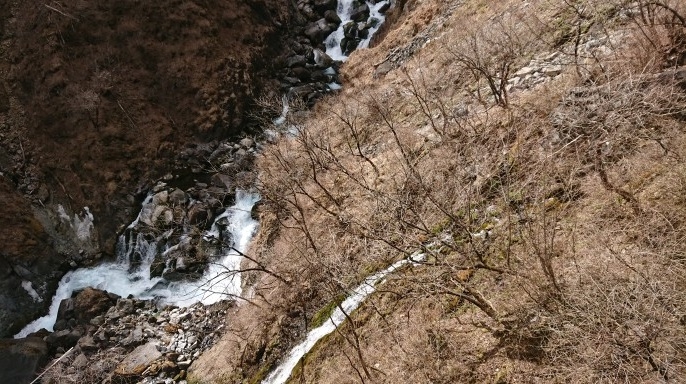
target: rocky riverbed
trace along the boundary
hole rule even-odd
[[[44,358],[51,352],[59,361],[44,374],[43,382],[68,383],[93,383],[97,382],[124,383],[140,382],[149,383],[181,382],[185,377],[187,368],[200,353],[212,345],[222,330],[227,309],[234,305],[232,301],[224,301],[208,306],[200,304],[180,308],[173,306],[157,307],[156,302],[122,298],[104,291],[87,288],[62,301],[54,332],[48,334],[44,331],[31,335],[27,342],[43,341]]]

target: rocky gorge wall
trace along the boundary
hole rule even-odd
[[[148,272],[167,281],[197,279],[207,267],[208,252],[198,252],[211,241],[201,236],[232,202],[236,188],[253,184],[252,163],[261,143],[245,136],[259,136],[259,129],[252,117],[258,97],[285,94],[311,104],[320,97],[337,89],[339,64],[324,53],[326,36],[340,26],[345,26],[340,48],[347,55],[378,25],[365,2],[354,2],[350,21],[337,20],[335,0],[303,0],[286,5],[271,1],[238,1],[220,5],[180,0],[164,6],[126,2],[114,4],[72,2],[48,4],[20,4],[0,0],[3,30],[1,58],[0,119],[0,177],[4,183],[0,196],[10,202],[0,235],[12,239],[7,250],[0,248],[4,276],[0,336],[9,336],[46,309],[59,280],[66,271],[111,258],[117,240],[136,245],[125,249],[132,266],[141,261],[135,238],[142,238],[143,245],[156,244],[157,254]],[[147,341],[160,338],[155,332],[138,337],[139,330],[129,327],[112,336],[116,323],[67,318],[63,310],[82,293],[75,291],[71,299],[62,301],[54,332],[41,331],[30,335],[42,337],[50,356],[57,357],[75,345],[72,357],[83,367],[100,359],[88,342],[95,337],[97,347],[113,356],[112,363]],[[377,16],[380,5],[391,21],[404,5],[405,1],[372,2]],[[109,350],[114,339],[134,340],[123,349]],[[149,314],[158,312],[154,302],[146,302]],[[172,368],[176,374],[188,367],[178,363]],[[110,296],[108,304],[119,303],[112,293],[102,293]],[[142,205],[136,224],[127,228]],[[144,376],[157,377],[157,370]]]
[[[278,53],[290,19],[289,4],[274,0],[199,1],[177,0],[162,4],[133,1],[67,1],[49,4],[1,0],[0,5],[0,200],[0,238],[4,239],[0,252],[2,288],[0,292],[0,336],[11,336],[29,320],[45,310],[59,277],[68,269],[111,256],[120,230],[136,216],[137,206],[156,180],[167,174],[187,178],[189,168],[201,168],[203,154],[218,147],[218,140],[241,136],[250,130],[250,111],[254,108],[253,99],[275,85],[270,57]]]

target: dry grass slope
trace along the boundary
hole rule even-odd
[[[254,276],[256,299],[264,306],[255,313],[276,312],[268,338],[245,340],[244,351],[263,346],[232,380],[246,382],[266,365],[271,366],[306,329],[317,312],[370,274],[420,249],[428,255],[425,264],[395,273],[340,329],[308,355],[291,382],[313,383],[596,382],[653,382],[686,380],[686,270],[686,163],[686,6],[678,1],[568,1],[491,2],[475,1],[452,2],[457,11],[439,17],[439,2],[419,2],[377,48],[357,53],[344,68],[349,83],[341,94],[319,103],[314,111],[291,113],[289,124],[298,128],[296,134],[267,148],[258,163],[263,200],[261,232],[253,252],[272,275]],[[392,63],[394,68],[373,78],[367,63],[382,63],[391,46],[398,46],[429,29],[427,43]],[[548,57],[563,63],[537,84],[518,72]],[[513,87],[514,76],[529,85]]]

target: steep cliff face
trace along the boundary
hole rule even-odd
[[[0,312],[1,332],[6,335],[15,333],[36,314],[41,312],[49,304],[50,292],[54,290],[63,268],[63,260],[51,246],[49,237],[38,220],[33,217],[30,205],[6,180],[0,178],[0,240],[2,247],[0,254]]]
[[[271,71],[269,58],[281,49],[281,41],[289,11],[286,3],[275,0],[197,1],[177,0],[163,3],[132,1],[67,1],[50,3],[22,2],[0,0],[0,178],[2,182],[0,198],[12,201],[12,212],[3,212],[0,236],[12,238],[15,230],[40,239],[40,250],[19,245],[14,249],[5,243],[0,248],[0,254],[9,259],[38,258],[54,267],[70,261],[80,264],[113,251],[118,229],[135,215],[134,204],[151,180],[170,172],[178,149],[221,138],[237,136],[250,128],[249,114],[255,97],[270,88]],[[7,323],[0,322],[0,337],[11,333]],[[23,316],[34,317],[38,313],[30,310]],[[10,285],[21,284],[14,277]]]

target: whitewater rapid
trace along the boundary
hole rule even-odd
[[[56,293],[53,297],[49,313],[29,324],[17,334],[15,338],[24,337],[43,328],[52,331],[54,326],[61,301],[71,297],[73,292],[89,287],[100,289],[125,297],[132,296],[137,299],[146,300],[155,300],[161,304],[188,306],[198,302],[208,305],[230,297],[241,297],[241,286],[240,265],[242,258],[241,254],[246,252],[250,241],[258,226],[258,222],[251,217],[252,206],[261,198],[257,193],[237,190],[235,204],[216,218],[210,230],[203,235],[207,238],[218,238],[221,230],[217,223],[221,220],[228,220],[228,227],[224,230],[229,231],[234,242],[232,249],[209,265],[207,272],[197,281],[189,282],[167,282],[161,277],[150,278],[150,265],[158,251],[156,241],[146,240],[142,233],[137,234],[136,239],[128,239],[130,243],[135,244],[135,250],[141,254],[141,265],[132,270],[128,253],[135,251],[133,247],[117,247],[125,250],[118,258],[116,262],[103,263],[95,267],[78,269],[67,273],[60,282]],[[140,216],[128,227],[133,229],[140,219]],[[122,235],[120,242],[126,241]]]
[[[423,254],[417,253],[407,259],[400,260],[384,270],[366,278],[363,283],[351,291],[350,295],[333,311],[328,320],[308,333],[304,341],[294,347],[283,361],[263,380],[261,384],[283,384],[290,378],[292,371],[298,363],[311,349],[321,339],[332,332],[345,321],[346,317],[354,311],[376,290],[376,286],[382,283],[388,274],[409,263],[414,264],[421,262],[424,258]],[[344,55],[340,46],[340,42],[344,37],[344,26],[351,20],[351,16],[354,9],[353,0],[338,0],[337,13],[342,22],[337,30],[331,33],[324,42],[326,49],[326,54],[334,60],[346,62],[348,56]],[[389,0],[376,3],[367,2],[370,12],[370,21],[373,17],[378,20],[375,26],[371,27],[367,37],[358,44],[357,49],[367,48],[374,34],[378,30],[385,20],[384,15],[379,12],[382,7],[387,4]],[[277,120],[280,124],[285,121],[288,110],[287,100],[285,100],[282,116]],[[334,90],[342,88],[336,83],[332,83],[328,86]]]
[[[330,56],[333,60],[342,61],[346,61],[348,56],[344,55],[340,46],[340,42],[344,37],[344,26],[351,21],[351,16],[354,9],[354,0],[338,0],[338,5],[337,12],[341,22],[337,30],[331,33],[324,42],[326,49],[326,54]],[[374,19],[379,20],[373,27],[369,28],[368,36],[358,44],[357,49],[368,47],[372,37],[378,30],[385,20],[385,16],[379,10],[390,1],[389,0],[381,1],[375,4],[367,2],[370,12],[369,20]]]

